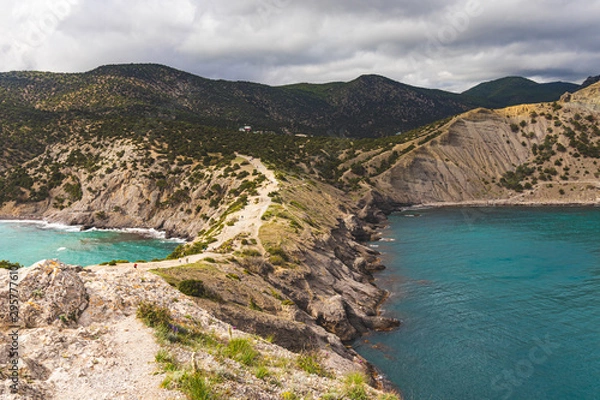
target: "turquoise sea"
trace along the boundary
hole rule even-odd
[[[406,400],[463,400],[500,399],[531,400],[600,399],[600,208],[493,208],[489,209],[434,209],[406,212],[392,216],[384,237],[394,240],[373,243],[383,254],[387,270],[377,275],[377,284],[392,292],[383,314],[401,319],[403,323],[399,329],[389,333],[377,333],[360,339],[355,345],[356,350],[380,368],[401,390]]]
[[[40,260],[57,258],[66,263],[83,266],[97,264],[115,259],[126,260],[133,262],[141,259],[149,261],[155,258],[166,258],[180,242],[161,238],[161,234],[155,231],[134,230],[126,231],[105,231],[95,230],[81,231],[79,227],[70,227],[31,221],[29,222],[0,221],[0,258],[28,266]]]

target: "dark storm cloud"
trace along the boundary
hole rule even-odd
[[[509,75],[522,75],[542,80],[561,80],[580,81],[588,75],[600,73],[600,40],[597,22],[600,17],[600,0],[561,1],[557,0],[535,1],[434,0],[408,1],[308,0],[301,2],[289,0],[129,0],[24,0],[18,3],[0,0],[3,9],[11,11],[0,16],[0,58],[2,69],[32,69],[62,71],[84,71],[106,63],[159,62],[207,77],[258,81],[271,84],[281,84],[300,81],[321,82],[336,80],[351,80],[363,73],[376,73],[410,84],[462,90],[477,82]]]

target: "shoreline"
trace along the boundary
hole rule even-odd
[[[575,208],[579,207],[584,208],[600,208],[600,202],[553,202],[549,201],[543,202],[516,202],[508,200],[493,200],[489,201],[475,201],[453,202],[440,202],[424,203],[407,206],[400,206],[391,213],[399,212],[437,208],[490,208],[501,207],[514,208],[512,207],[531,208],[539,207],[541,208],[556,207]]]
[[[466,202],[448,202],[426,203],[409,206],[395,206],[387,209],[388,213],[384,213],[384,223],[369,223],[363,220],[364,224],[373,228],[374,234],[372,240],[358,242],[367,246],[380,240],[384,229],[389,223],[389,216],[398,212],[436,208],[460,208],[527,207],[532,208],[536,207],[593,208],[600,207],[600,203],[596,202],[538,202],[518,203],[507,201],[470,201]],[[381,387],[392,388],[402,394],[402,389],[395,384],[373,364],[365,359],[372,382]],[[145,263],[138,263],[138,269],[145,270],[174,267],[182,265],[181,259],[165,260]],[[0,216],[0,221],[11,221],[24,223],[28,222],[53,224],[39,216],[28,215],[19,217],[13,216]],[[376,306],[376,312],[378,316],[385,316],[384,305],[393,293],[385,289],[385,294],[378,302]],[[83,267],[91,270],[120,268],[127,269],[133,268],[134,262],[113,266],[87,265]],[[202,253],[189,256],[189,262],[193,263],[208,257],[220,256],[220,254],[208,251]],[[91,227],[94,229],[126,232],[127,228],[99,228]],[[372,204],[371,209],[383,212],[380,204]],[[373,329],[370,331],[392,331],[398,327],[393,328],[382,330]],[[220,237],[218,242],[214,244],[218,245],[224,238]],[[355,344],[349,344],[354,351]],[[372,275],[377,275],[378,271],[373,271]],[[75,225],[60,224],[66,227]],[[259,215],[256,222],[261,223]],[[381,254],[379,250],[374,249],[377,254]],[[185,257],[182,261],[186,264]],[[248,218],[246,222],[252,222]],[[354,342],[359,341],[358,337]]]
[[[510,208],[550,208],[554,207],[571,208],[600,208],[600,202],[538,202],[516,203],[509,200],[493,200],[489,201],[442,202],[416,204],[408,206],[392,206],[390,212],[385,213],[379,205],[372,205],[373,209],[384,213],[385,217],[384,224],[386,225],[365,223],[374,227],[375,234],[373,239],[361,243],[367,246],[371,244],[376,243],[382,239],[383,232],[389,225],[389,216],[406,211],[416,211],[429,209],[460,208]],[[363,357],[357,352],[365,360],[369,372],[369,376],[378,388],[384,388],[391,389],[402,395],[402,389],[393,382],[375,365]],[[384,305],[393,293],[385,289],[385,293],[376,306],[376,311],[378,316],[384,316],[385,312]],[[388,329],[380,330],[373,329],[372,332],[391,332],[403,326],[401,321],[399,327],[392,327]],[[365,334],[360,336],[362,337],[355,339],[351,345],[352,349],[356,351],[355,346]],[[380,255],[382,253],[376,248],[370,247]],[[382,271],[373,271],[374,275]]]

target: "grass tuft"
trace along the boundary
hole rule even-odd
[[[301,369],[309,374],[313,374],[324,377],[332,377],[331,373],[324,368],[320,363],[318,355],[311,353],[304,353],[299,355],[296,361],[296,365]]]
[[[233,359],[247,366],[251,366],[255,364],[260,354],[259,352],[255,350],[253,346],[248,339],[241,338],[237,338],[229,341],[228,345],[224,348],[223,352],[226,357]]]
[[[344,382],[344,393],[347,398],[351,400],[370,400],[365,386],[365,376],[361,373],[355,372],[347,375]]]

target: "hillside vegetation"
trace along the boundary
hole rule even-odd
[[[506,77],[496,80],[482,83],[462,93],[463,95],[484,100],[487,100],[487,107],[504,107],[513,105],[555,101],[566,92],[573,92],[579,89],[579,85],[563,82],[554,82],[541,84],[525,78],[519,77]]]

